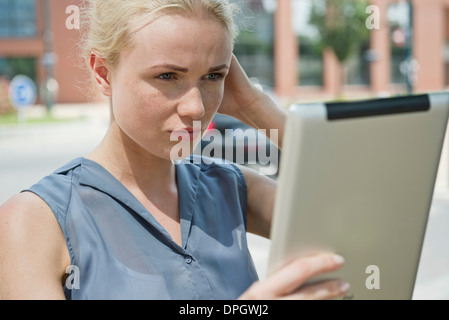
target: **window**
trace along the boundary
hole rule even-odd
[[[11,58],[5,58],[0,56],[0,115],[7,113],[11,110],[12,107],[8,95],[8,91],[7,89],[11,80],[17,75],[20,74],[25,75],[32,79],[36,84],[36,59],[31,57]]]
[[[322,55],[317,53],[314,47],[313,40],[306,36],[299,36],[299,69],[298,73],[300,86],[323,86],[323,60]]]
[[[264,86],[273,87],[274,83],[273,47],[274,31],[274,18],[275,2],[268,0],[234,0],[233,2],[237,3],[241,9],[242,18],[238,17],[236,21],[239,27],[240,33],[236,43],[234,51],[242,66],[250,78],[256,78],[257,82]]]
[[[317,29],[309,24],[309,23],[312,6],[312,0],[294,0],[293,4],[293,17],[292,21],[294,30],[299,39],[299,61],[298,65],[299,69],[298,72],[299,82],[301,86],[323,86],[323,55],[316,50]]]
[[[37,36],[36,13],[36,0],[0,0],[0,38],[31,38]]]
[[[370,46],[369,41],[361,45],[358,51],[351,56],[347,62],[347,85],[370,85],[370,64],[368,54]]]
[[[388,9],[388,18],[390,26],[391,57],[391,82],[395,84],[406,84],[406,73],[405,69],[408,56],[409,49],[407,46],[407,34],[409,31],[410,19],[409,21],[410,9],[407,3],[403,2],[398,2],[390,5]]]
[[[6,78],[10,80],[15,76],[19,74],[27,76],[32,79],[36,82],[36,59],[32,57],[27,57],[5,58],[0,56],[0,78]]]

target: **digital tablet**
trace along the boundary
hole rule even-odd
[[[270,249],[268,275],[293,258],[323,250],[338,253],[345,258],[345,265],[338,271],[313,279],[317,281],[329,278],[340,278],[350,284],[351,289],[343,299],[371,300],[384,299],[396,299],[403,300],[412,298],[421,252],[449,115],[449,92],[341,103],[292,105],[286,125],[271,235],[272,243]]]

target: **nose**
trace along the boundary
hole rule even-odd
[[[177,110],[179,115],[182,117],[188,117],[194,120],[199,120],[203,117],[205,113],[205,109],[203,103],[201,91],[196,87],[189,89],[179,102]]]

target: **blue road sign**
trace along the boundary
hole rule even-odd
[[[32,80],[28,77],[23,75],[16,75],[12,80],[10,84],[9,95],[12,104],[18,109],[24,108],[29,106],[35,103],[37,96],[37,91],[36,86]]]

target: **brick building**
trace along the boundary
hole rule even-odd
[[[66,28],[66,20],[71,15],[66,13],[66,8],[72,4],[76,5],[82,2],[78,0],[49,0],[50,15],[45,11],[45,0],[2,0],[0,4],[0,75],[11,77],[16,73],[24,73],[34,79],[40,87],[46,77],[45,63],[54,61],[54,77],[59,83],[58,103],[75,103],[88,101],[88,95],[83,94],[90,85],[89,77],[85,69],[81,68],[82,63],[77,54],[77,46],[80,34],[79,30]],[[46,44],[44,35],[47,28],[52,31],[45,36],[54,38],[50,45]],[[22,62],[18,71],[16,67],[18,61]],[[52,51],[55,55],[45,54]]]
[[[416,82],[414,86],[414,92],[435,91],[443,90],[449,87],[449,0],[413,0],[413,56],[417,63]],[[276,52],[288,54],[277,54],[275,63],[276,89],[279,96],[334,98],[337,91],[339,77],[338,74],[340,66],[332,52],[325,52],[322,58],[322,82],[318,85],[301,85],[302,80],[297,70],[301,70],[301,57],[300,53],[301,44],[292,25],[295,18],[292,14],[295,2],[304,2],[308,0],[278,0],[278,6],[275,16],[276,25],[275,48]],[[364,61],[367,75],[365,80],[345,86],[345,92],[349,95],[371,95],[394,94],[406,92],[405,80],[401,79],[401,75],[399,71],[401,59],[394,47],[392,23],[391,18],[395,19],[394,14],[401,14],[400,10],[391,13],[392,7],[401,5],[405,1],[389,0],[370,0],[371,4],[375,5],[379,8],[380,18],[380,28],[372,31],[370,41],[367,49],[376,57],[370,62]]]
[[[81,0],[0,0],[0,77],[9,78],[18,73],[27,74],[39,84],[43,83],[48,73],[52,72],[59,84],[58,103],[80,103],[89,101],[90,80],[82,62],[78,56],[77,49],[80,33],[76,28],[68,28],[66,22],[73,12],[66,9],[72,5],[80,5]],[[252,52],[243,50],[246,41],[243,36],[237,46],[237,52],[241,52],[241,60],[250,76],[257,77],[269,86],[274,88],[279,97],[289,99],[332,99],[337,91],[339,66],[332,52],[326,52],[321,56],[312,56],[301,33],[306,29],[307,7],[312,0],[236,0],[253,14],[253,29],[261,34],[258,39],[261,52]],[[348,82],[344,89],[346,96],[368,96],[406,92],[406,87],[399,70],[402,59],[400,55],[402,48],[395,48],[391,19],[393,7],[402,0],[369,0],[380,9],[380,28],[372,32],[371,39],[360,54],[352,60]],[[419,66],[414,88],[416,92],[443,90],[449,87],[449,0],[413,0],[413,24],[414,28],[413,45],[413,55]],[[46,63],[53,63],[55,68],[46,69]],[[372,59],[366,59],[368,51]],[[52,33],[44,33],[48,28]],[[47,4],[51,10],[45,10]],[[258,58],[252,58],[256,54]]]

